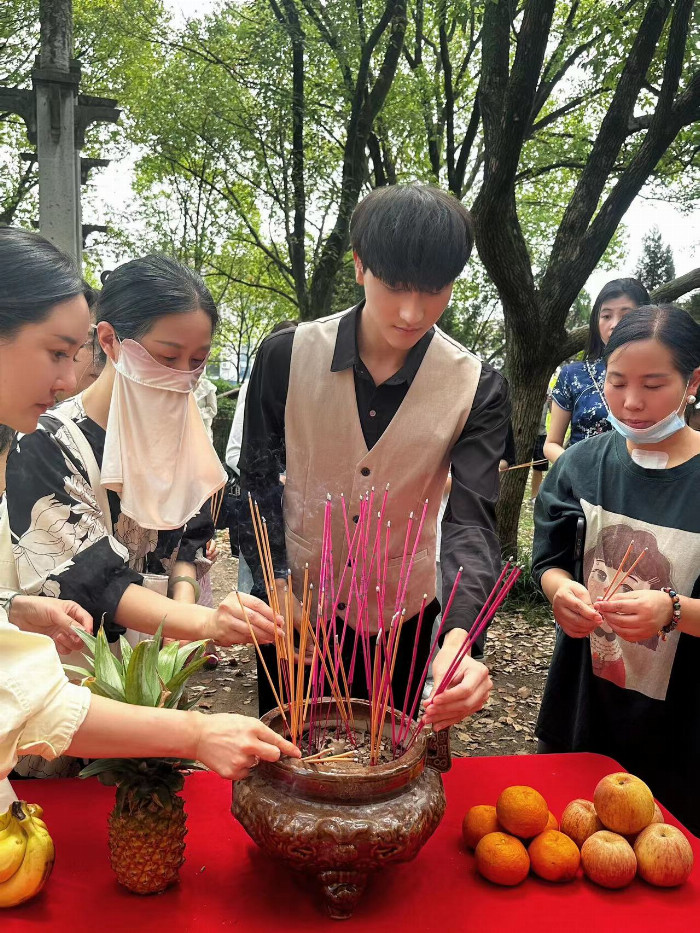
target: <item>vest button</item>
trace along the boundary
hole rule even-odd
[[[359,515],[354,515],[352,518],[353,523],[357,524],[359,520]]]
[[[370,475],[370,469],[366,467],[365,467],[361,469],[361,474],[366,477]]]
[[[346,609],[346,605],[344,602],[340,602],[337,607],[339,611],[342,611]]]
[[[370,410],[369,412],[369,416],[371,417],[375,417],[376,415],[376,411],[374,410]]]

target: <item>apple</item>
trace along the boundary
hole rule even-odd
[[[681,830],[671,825],[663,823],[652,823],[639,834],[634,845],[634,851],[637,858],[639,875],[650,884],[665,887],[680,885],[687,880],[692,870],[694,858],[692,848],[688,840]]]
[[[560,831],[570,837],[580,849],[589,836],[605,827],[597,815],[593,802],[589,800],[578,798],[569,803],[562,814],[560,826]]]
[[[588,837],[581,848],[581,861],[585,875],[591,880],[605,888],[618,889],[627,886],[634,878],[637,871],[637,859],[631,846],[622,836],[607,830],[601,830]]]
[[[635,834],[650,824],[654,816],[654,799],[650,789],[642,780],[631,774],[624,772],[617,772],[602,778],[596,787],[593,798],[596,811],[604,826],[614,832],[624,835]]]

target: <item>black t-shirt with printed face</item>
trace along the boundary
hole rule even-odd
[[[592,751],[608,755],[648,782],[659,799],[693,831],[700,832],[700,800],[695,790],[700,767],[700,638],[674,632],[664,641],[656,636],[635,644],[623,641],[605,625],[586,638],[574,639],[559,630],[536,730],[538,737],[554,746],[573,751]],[[585,516],[586,526],[582,581],[594,599],[603,595],[630,547],[626,568],[644,551],[644,555],[622,590],[673,588],[684,595],[700,598],[700,455],[668,471],[643,469],[629,457],[624,439],[614,432],[578,443],[557,461],[542,487],[536,504],[533,573],[538,583],[544,571],[555,566],[574,573],[574,546],[577,518]]]

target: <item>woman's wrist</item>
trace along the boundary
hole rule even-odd
[[[700,599],[696,599],[680,595],[681,619],[677,627],[677,631],[696,637],[700,637]]]

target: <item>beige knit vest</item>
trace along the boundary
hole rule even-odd
[[[284,509],[287,556],[297,596],[301,595],[305,563],[309,565],[310,580],[318,587],[324,514],[327,493],[332,497],[333,561],[336,587],[349,557],[340,494],[344,494],[349,514],[350,536],[354,530],[353,518],[358,515],[360,496],[375,487],[371,536],[376,528],[376,517],[387,483],[390,495],[382,523],[391,522],[384,620],[389,623],[396,599],[409,513],[414,514],[411,548],[426,498],[428,509],[403,606],[407,619],[419,611],[423,593],[431,600],[435,595],[435,551],[438,510],[450,464],[450,454],[464,427],[472,405],[481,370],[480,360],[437,328],[408,392],[392,421],[372,449],[367,450],[358,413],[352,367],[340,372],[330,372],[341,313],[299,326],[294,336],[285,420],[286,466]],[[370,630],[376,633],[378,614],[376,596],[368,601]],[[347,571],[338,614],[343,617],[350,575]],[[351,605],[349,624],[355,625],[356,607]]]

